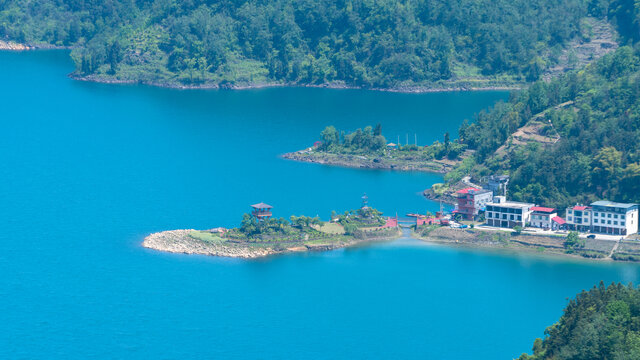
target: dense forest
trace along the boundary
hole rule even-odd
[[[522,354],[520,360],[567,359],[585,360],[596,359],[640,359],[640,290],[630,285],[613,284],[607,287],[601,282],[599,286],[581,293],[567,305],[561,318],[557,323],[546,329],[544,339],[536,339],[533,346],[533,355]]]
[[[576,202],[588,202],[595,199],[636,202],[640,202],[640,47],[624,46],[582,70],[570,73],[550,82],[536,82],[528,90],[513,94],[509,102],[496,104],[490,111],[480,113],[473,124],[463,124],[459,132],[461,142],[476,150],[475,155],[449,176],[454,179],[469,170],[476,178],[496,173],[507,173],[511,175],[509,187],[510,197],[516,200],[527,201],[561,208]],[[543,125],[540,132],[559,138],[555,144],[544,144],[533,142],[512,149],[503,157],[497,156],[495,151],[519,128],[531,122],[535,114],[543,114],[536,120]]]
[[[29,43],[73,47],[72,56],[77,65],[77,75],[96,79],[127,80],[161,84],[242,84],[280,82],[295,84],[316,84],[339,83],[351,86],[374,87],[392,87],[431,84],[445,80],[490,78],[500,84],[537,80],[544,69],[555,64],[570,39],[588,40],[591,35],[586,17],[609,20],[630,37],[637,37],[638,12],[631,1],[617,0],[402,0],[273,0],[180,1],[174,0],[0,0],[0,39]]]

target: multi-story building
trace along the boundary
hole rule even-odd
[[[487,188],[492,191],[494,196],[506,196],[506,192],[509,181],[509,175],[493,175],[488,178]]]
[[[588,206],[577,205],[566,210],[566,214],[567,227],[572,230],[624,236],[638,232],[638,204],[618,203],[607,201],[597,201]]]
[[[617,203],[608,201],[596,201],[590,205],[593,209],[592,220],[592,232],[624,236],[638,232],[638,204]]]
[[[466,188],[456,192],[457,200],[456,210],[454,212],[458,214],[465,220],[473,220],[480,212],[484,210],[487,204],[493,200],[493,191],[473,188]]]
[[[546,229],[552,229],[554,226],[553,222],[553,218],[557,217],[557,212],[552,208],[535,206],[531,208],[532,213],[529,224],[533,227],[541,228]]]
[[[498,227],[511,228],[518,226],[525,227],[530,220],[531,210],[535,205],[534,204],[517,202],[506,201],[505,196],[495,196],[493,202],[486,204],[485,221],[486,225]]]
[[[585,232],[591,231],[591,220],[592,210],[590,206],[578,205],[566,209],[566,220],[567,228],[570,230]]]

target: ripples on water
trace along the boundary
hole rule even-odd
[[[343,211],[358,206],[361,194],[367,191],[371,204],[390,214],[434,210],[439,206],[423,199],[417,193],[442,178],[432,174],[344,169],[282,161],[277,155],[311,145],[323,128],[331,124],[349,130],[380,122],[391,141],[416,133],[422,145],[440,138],[445,131],[455,132],[461,121],[508,94],[499,92],[400,94],[365,91],[285,88],[244,91],[182,91],[136,86],[114,86],[70,81],[64,76],[73,66],[64,52],[0,53],[0,77],[2,81],[0,132],[0,213],[4,230],[0,235],[0,357],[5,358],[394,358],[496,359],[514,357],[530,349],[533,339],[558,318],[567,298],[600,281],[638,281],[638,268],[633,265],[582,262],[436,246],[409,239],[323,253],[297,254],[252,261],[157,253],[139,247],[144,234],[165,229],[234,226],[250,204],[261,201],[273,204],[277,215],[304,214],[327,218],[331,210]]]

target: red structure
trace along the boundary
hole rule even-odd
[[[478,215],[481,210],[483,210],[487,203],[492,201],[493,197],[492,191],[473,188],[466,188],[456,192],[457,200],[457,207],[454,213],[460,214],[463,220],[473,220],[476,215]]]
[[[264,203],[258,203],[250,206],[254,209],[253,210],[251,214],[259,221],[265,220],[270,218],[272,215],[271,209],[273,208],[272,206]]]

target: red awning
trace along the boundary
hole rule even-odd
[[[462,194],[466,194],[470,192],[468,191],[478,191],[480,190],[475,188],[469,187],[471,188],[467,188],[460,190],[458,190],[457,193]]]
[[[552,221],[558,223],[556,224],[562,225],[566,223],[566,221],[562,218],[557,216],[553,218],[552,217]]]
[[[553,208],[541,207],[535,206],[530,209],[533,211],[535,211],[547,213],[552,213],[556,210]]]

